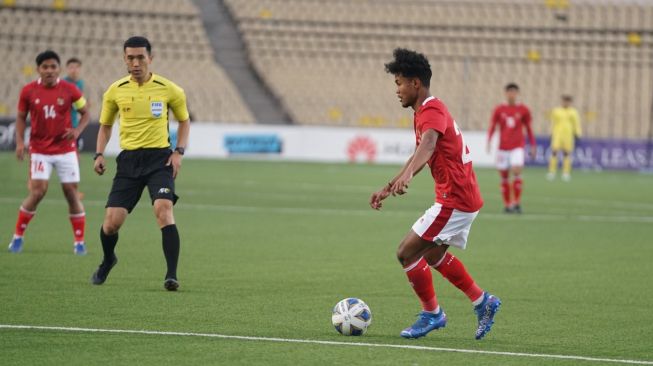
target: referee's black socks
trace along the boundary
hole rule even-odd
[[[162,236],[162,244],[163,250],[167,264],[167,268],[166,279],[171,278],[177,279],[177,266],[180,248],[180,240],[177,228],[175,224],[172,224],[161,228]]]
[[[101,225],[100,237],[104,255],[104,263],[112,263],[113,259],[115,255],[114,250],[118,240],[119,235],[116,233],[112,235],[108,235],[104,233],[102,226]]]

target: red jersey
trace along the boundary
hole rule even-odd
[[[465,212],[476,212],[482,207],[483,202],[469,155],[469,150],[465,143],[461,132],[443,102],[433,97],[428,97],[414,115],[414,126],[416,137],[416,143],[419,147],[422,134],[431,128],[440,134],[433,154],[428,163],[435,182],[436,201],[446,207],[450,207]]]
[[[71,115],[71,109],[74,103],[81,99],[82,95],[75,85],[59,79],[54,87],[46,87],[39,79],[24,86],[20,94],[18,105],[18,112],[29,112],[31,123],[30,140],[29,144],[30,152],[50,155],[67,153],[76,150],[76,141],[63,138],[67,128],[72,128]]]
[[[521,104],[510,105],[506,104],[501,104],[495,108],[490,124],[488,135],[488,141],[491,140],[492,136],[497,125],[499,125],[500,133],[500,137],[499,150],[511,150],[517,148],[523,148],[525,144],[523,129],[526,128],[530,145],[535,147],[535,139],[531,127],[531,114],[529,110],[525,105]]]

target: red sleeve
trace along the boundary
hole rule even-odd
[[[535,146],[536,144],[533,132],[531,126],[531,122],[532,120],[530,110],[527,108],[525,108],[525,113],[523,119],[523,124],[524,124],[526,128],[529,141],[530,146]]]
[[[21,91],[19,98],[18,104],[17,108],[19,112],[23,112],[27,113],[29,110],[29,98],[30,90],[29,86],[25,86]]]
[[[492,117],[491,116],[490,126],[488,130],[488,141],[490,141],[493,135],[496,128],[496,124],[498,123],[499,115],[499,107],[496,107],[494,111]]]
[[[430,129],[433,129],[443,135],[446,131],[447,127],[447,123],[445,115],[439,109],[433,108],[427,108],[420,113],[419,120],[420,132],[423,133]]]

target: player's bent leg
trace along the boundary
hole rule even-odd
[[[19,210],[14,233],[11,241],[8,246],[9,251],[16,254],[22,252],[24,240],[23,239],[24,233],[29,223],[34,216],[38,205],[45,195],[48,187],[48,181],[41,179],[31,179],[29,182],[30,187],[28,196],[23,201]]]
[[[173,208],[173,201],[163,198],[154,200],[154,210],[156,218],[162,234],[162,246],[167,266],[167,270],[164,282],[164,288],[169,291],[175,291],[179,288],[179,284],[177,274],[177,269],[180,247],[180,240],[178,231],[174,221]]]
[[[397,251],[397,257],[402,265],[412,287],[421,302],[422,310],[418,315],[417,321],[412,325],[401,332],[400,335],[405,338],[420,338],[432,331],[446,326],[447,319],[445,314],[438,304],[433,285],[432,274],[426,259],[422,255],[435,245],[434,243],[423,239],[411,230],[402,241]]]
[[[48,181],[40,179],[30,179],[30,189],[28,195],[22,203],[22,207],[30,211],[36,211],[38,205],[46,195],[48,188]]]
[[[118,260],[117,256],[115,254],[115,247],[119,238],[118,233],[128,214],[128,210],[126,208],[118,207],[106,207],[105,216],[100,232],[100,238],[104,255],[103,260],[91,277],[92,284],[97,285],[103,284],[106,280],[112,268],[117,264]]]

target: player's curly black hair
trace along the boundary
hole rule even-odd
[[[55,52],[51,50],[47,50],[43,52],[39,54],[38,54],[35,60],[37,66],[40,66],[43,62],[47,60],[52,59],[56,60],[57,64],[60,64],[60,60],[59,55]]]
[[[409,78],[418,78],[425,87],[429,88],[432,73],[428,59],[423,54],[410,50],[402,48],[396,48],[393,52],[394,60],[384,65],[386,72],[394,75],[398,75]]]

